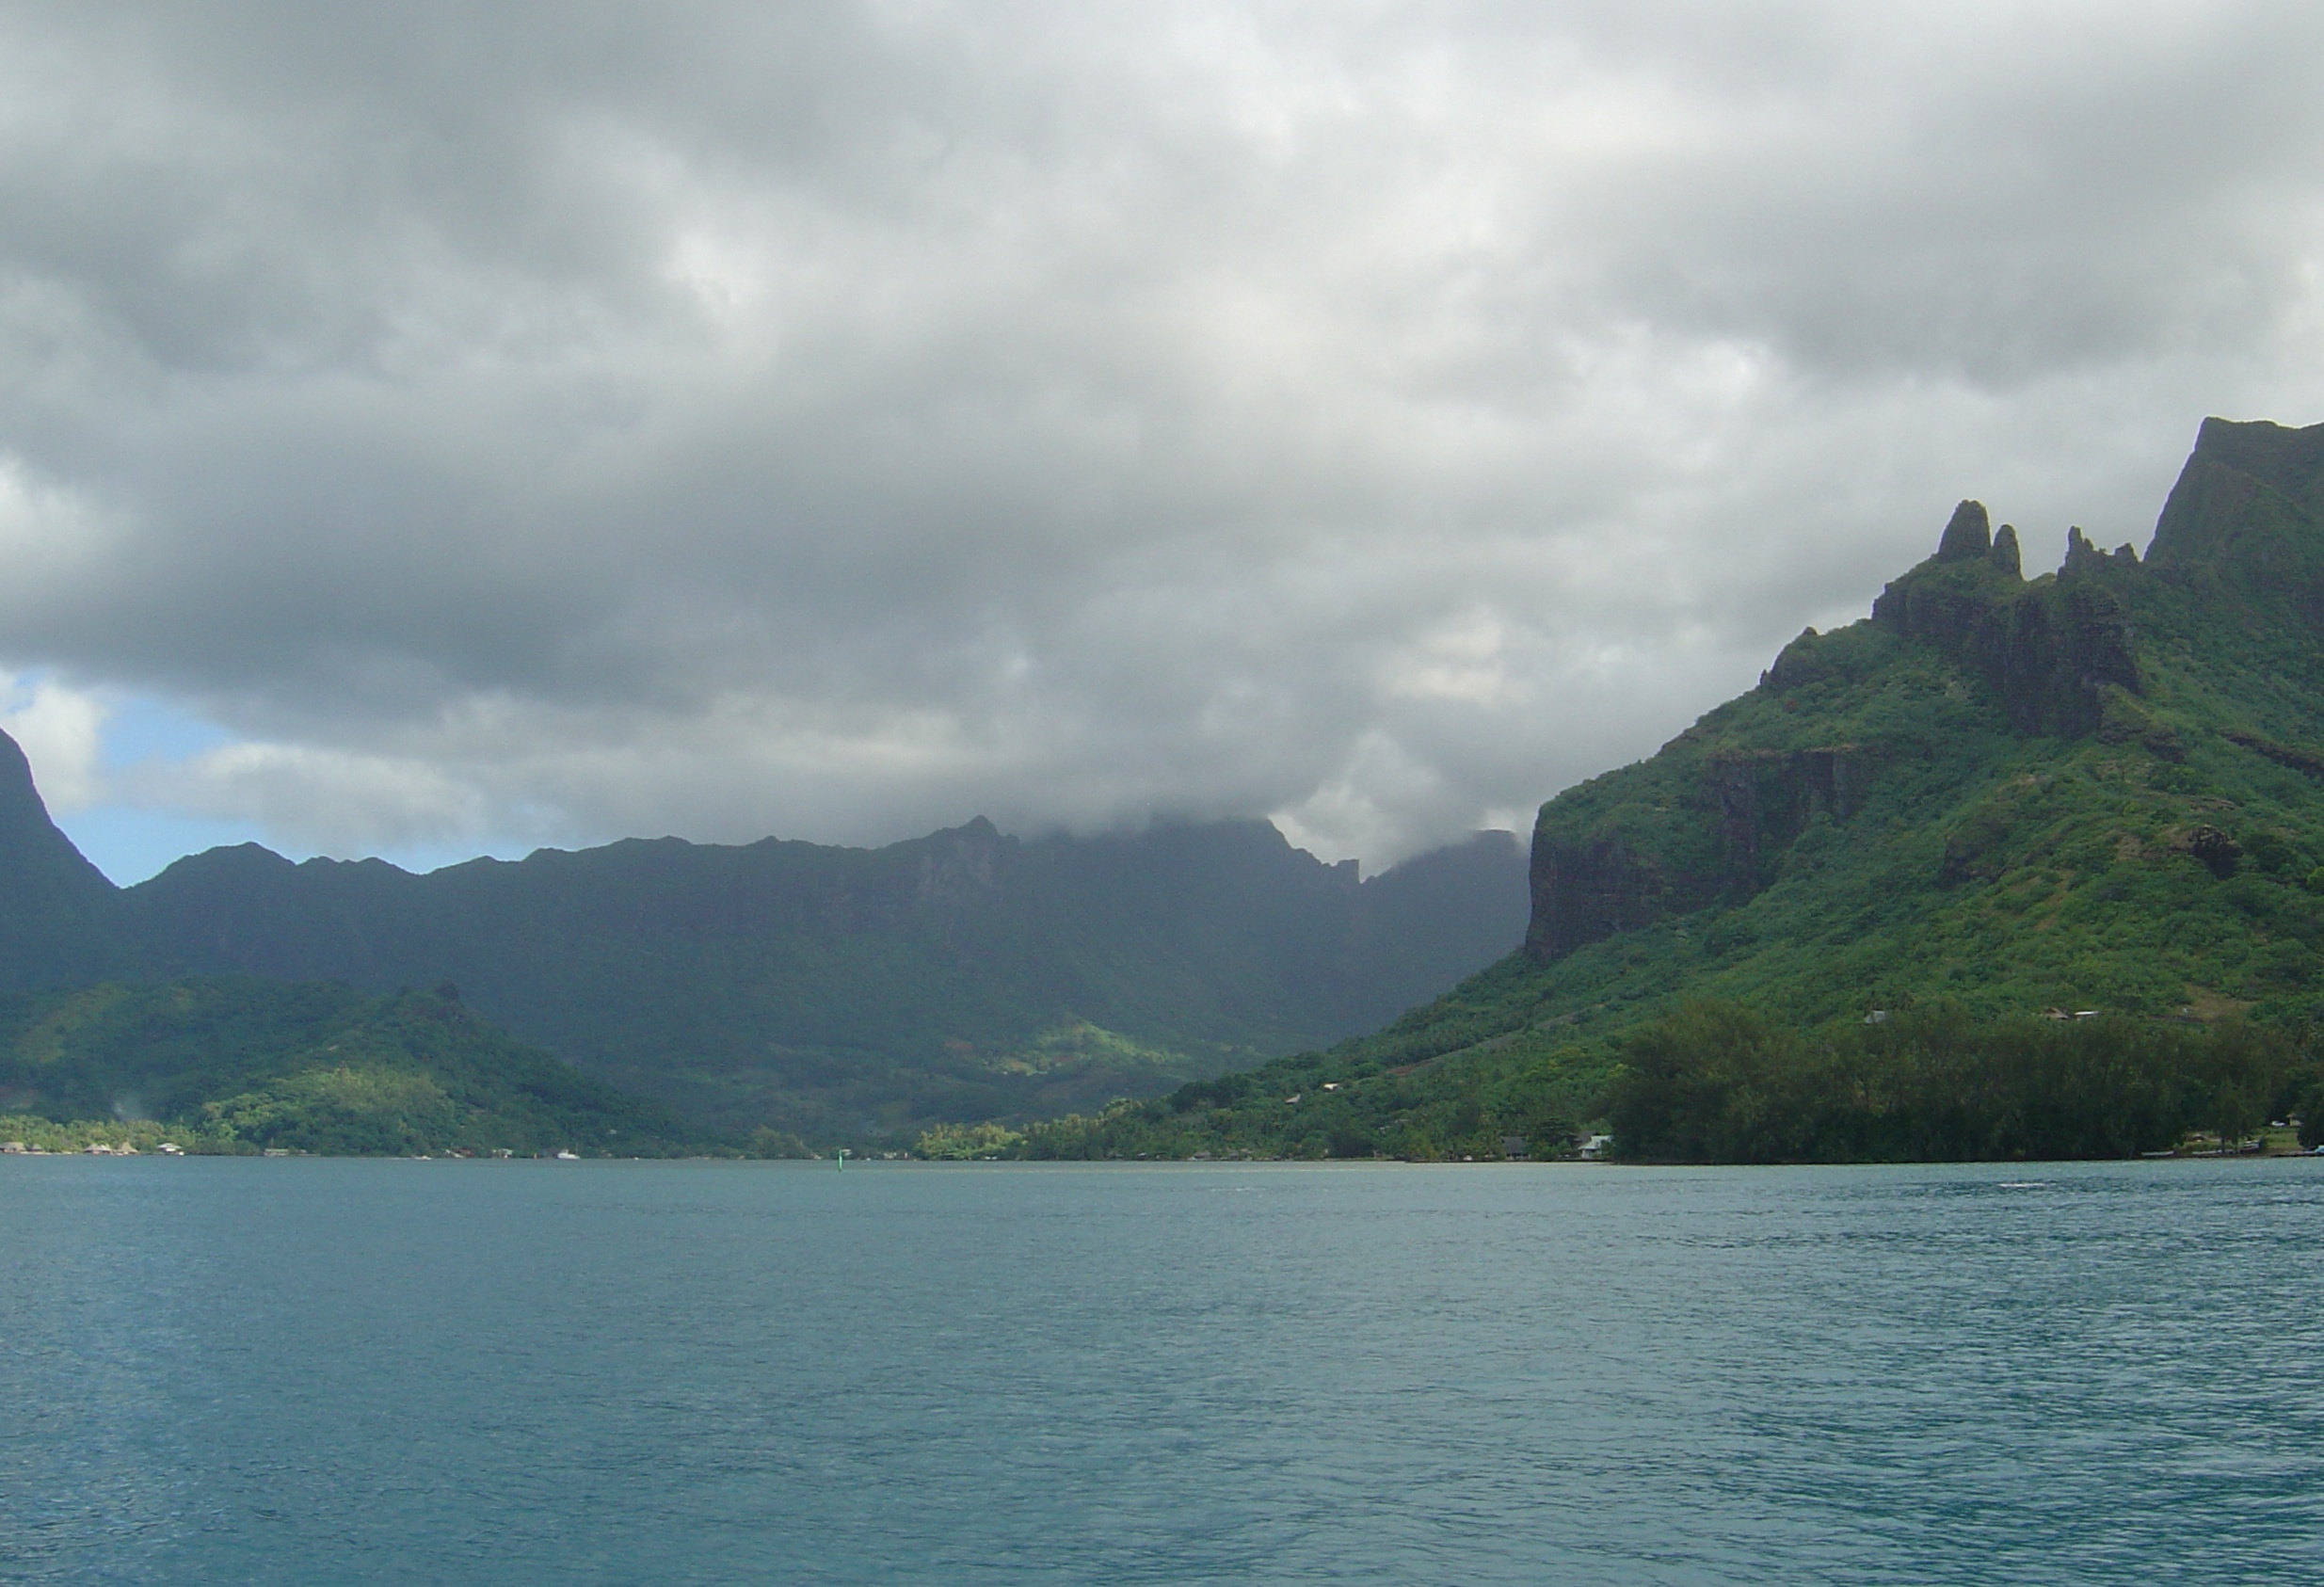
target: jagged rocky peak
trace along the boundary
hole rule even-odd
[[[1963,500],[1958,504],[1944,531],[1936,555],[1939,562],[1973,561],[1991,556],[1994,543],[1987,508],[1975,500]]]
[[[2079,526],[2069,528],[2065,558],[2060,569],[2061,574],[2088,571],[2110,564],[2134,568],[2140,565],[2136,550],[2130,544],[2124,544],[2109,554],[2101,551]]]
[[[1953,515],[1938,554],[1890,584],[1872,606],[1873,625],[1904,637],[1931,644],[1986,681],[2002,697],[2012,723],[2020,731],[2075,737],[2095,731],[2103,713],[2102,689],[2109,685],[2142,693],[2126,612],[2107,580],[2085,575],[2116,563],[2095,548],[2078,528],[2069,532],[2066,562],[2059,581],[1995,578],[1988,569],[2000,565],[1996,545],[2016,546],[2013,531],[2002,543],[1983,535],[1984,508],[1966,501]]]
[[[2013,525],[2004,523],[1995,534],[1988,559],[1995,568],[2011,578],[2022,578],[2022,559],[2019,540]]]

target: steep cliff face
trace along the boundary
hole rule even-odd
[[[2203,422],[2196,444],[2159,516],[2148,561],[2157,567],[2216,566],[2247,557],[2263,567],[2276,555],[2298,553],[2303,540],[2314,550],[2312,529],[2324,515],[2324,425],[2292,428],[2264,421],[2242,424],[2213,417]]]
[[[1704,879],[1697,874],[1671,874],[1654,858],[1611,837],[1573,842],[1554,836],[1537,836],[1532,851],[1531,875],[1532,912],[1524,946],[1529,956],[1544,962],[1559,958],[1586,944],[1649,923],[1674,908],[1691,907]]]
[[[1837,745],[1792,750],[1726,750],[1708,757],[1704,773],[1707,790],[1716,804],[1724,859],[1723,895],[1739,900],[1750,896],[1768,884],[1772,860],[1819,814],[1843,823],[1861,807],[1865,784],[1871,773],[1871,754],[1865,745]]]
[[[2247,623],[2296,623],[2312,632],[2324,628],[2324,425],[2294,429],[2264,422],[2239,424],[2209,418],[2160,515],[2147,565],[2166,580],[2243,606]]]
[[[2002,540],[1985,536],[1986,510],[1974,501],[1962,503],[1936,555],[1887,586],[1872,607],[1872,621],[1904,637],[1931,645],[1980,679],[1998,695],[2019,732],[2074,738],[2095,732],[2103,717],[2107,687],[2142,692],[2128,614],[2108,575],[2138,569],[2136,554],[2127,545],[2111,558],[2098,552],[2078,528],[2069,532],[2065,563],[2057,576],[2026,583],[2019,574],[2015,531],[2006,524]]]
[[[1745,901],[1771,881],[1784,853],[1817,818],[1844,823],[1860,810],[1874,759],[1867,745],[1849,744],[1788,749],[1718,748],[1699,756],[1691,786],[1661,805],[1663,832],[1627,839],[1601,830],[1578,837],[1545,821],[1536,832],[1531,874],[1533,911],[1525,944],[1528,954],[1542,963],[1557,959],[1586,944],[1715,903]]]

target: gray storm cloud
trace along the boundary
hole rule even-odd
[[[1324,852],[1388,860],[1641,753],[1740,686],[1802,623],[1847,617],[1929,544],[1954,497],[1978,493],[2047,546],[2073,521],[2140,542],[2201,416],[2324,418],[2324,104],[2313,90],[2324,15],[2300,6],[1392,6],[101,5],[0,12],[0,662],[77,690],[168,698],[221,726],[232,743],[120,778],[118,797],[259,821],[287,842],[344,852],[411,841],[579,841],[635,832],[882,841],[982,810],[1020,828],[1264,812]]]

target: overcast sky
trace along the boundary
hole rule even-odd
[[[1651,749],[1755,675],[1803,624],[1849,621],[1975,494],[2053,565],[2070,521],[2140,546],[2204,415],[2324,421],[2324,12],[2313,4],[250,4],[9,3],[0,25],[0,715],[26,745],[53,807],[119,880],[220,838],[417,862],[640,834],[882,842],[985,813],[1016,831],[1267,814],[1321,855],[1381,864],[1479,825],[1524,826],[1541,798]]]

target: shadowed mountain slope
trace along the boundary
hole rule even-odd
[[[0,986],[64,985],[91,979],[128,963],[126,947],[119,939],[115,890],[109,880],[87,860],[54,824],[34,785],[30,768],[18,744],[0,732]]]
[[[0,764],[0,888],[15,888],[0,985],[63,987],[98,979],[239,976],[335,981],[374,993],[452,982],[477,1013],[592,1071],[729,1131],[763,1126],[824,1136],[912,1130],[936,1120],[1037,1114],[1088,1106],[1370,1029],[1502,954],[1522,932],[1526,909],[1523,852],[1509,833],[1484,833],[1367,880],[1293,848],[1266,822],[1160,826],[1134,836],[1016,840],[982,821],[873,851],[775,841],[728,847],[662,838],[409,874],[379,860],[292,862],[253,844],[208,851],[117,892],[50,824],[14,745]]]

